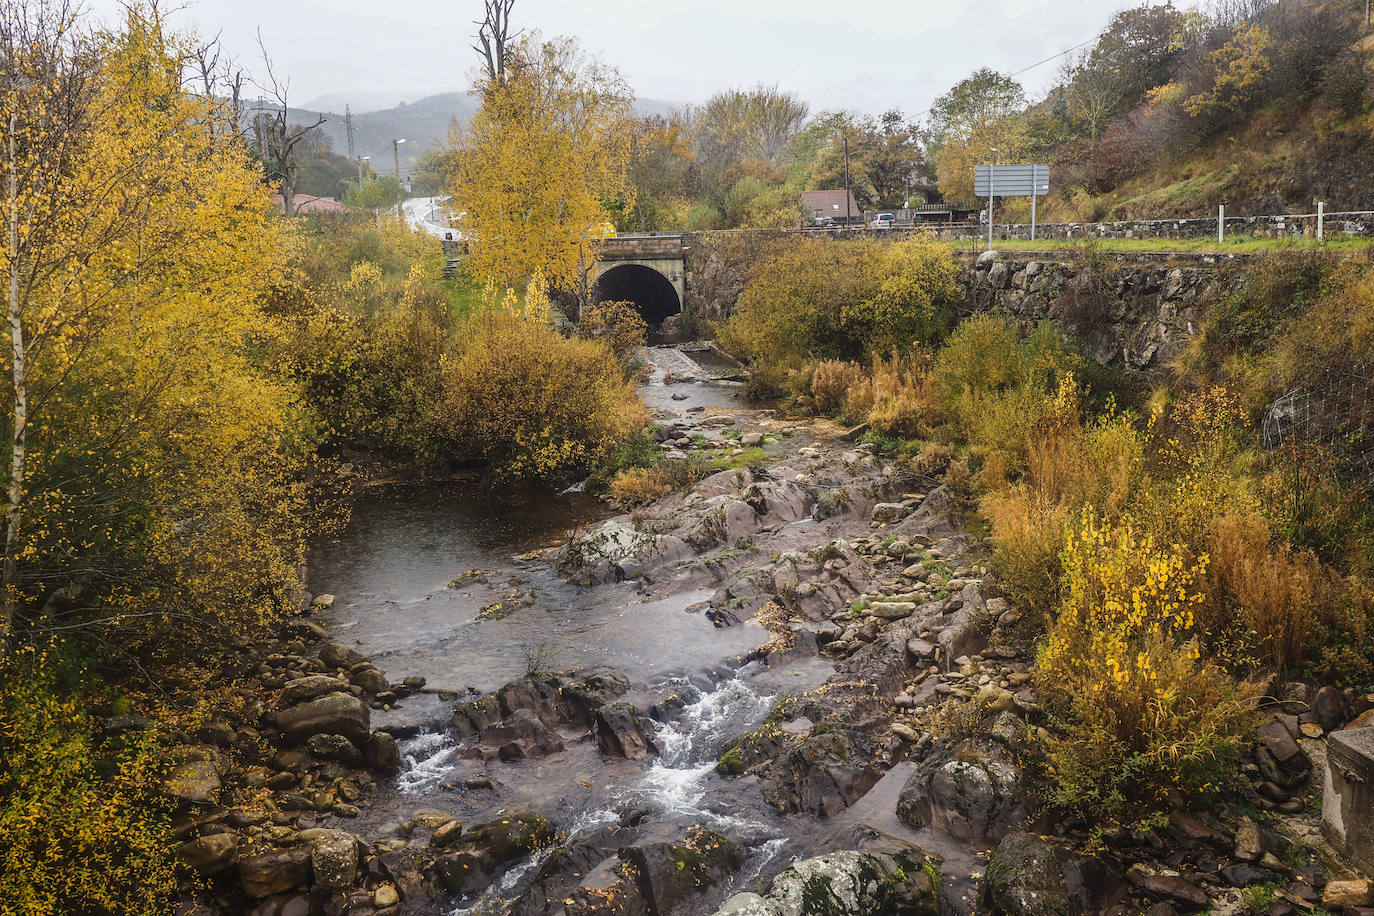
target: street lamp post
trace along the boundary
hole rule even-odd
[[[359,192],[361,193],[363,182],[364,184],[364,163],[370,160],[371,156],[363,156],[358,159],[358,178]]]
[[[393,139],[393,160],[395,175],[398,185],[398,198],[397,209],[398,215],[403,215],[403,210],[404,192],[402,187],[399,166],[399,154],[398,150],[400,144],[407,142],[405,138]]]

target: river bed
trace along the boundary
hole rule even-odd
[[[427,485],[382,488],[359,499],[344,533],[313,551],[310,566],[313,590],[337,596],[324,621],[334,637],[368,655],[394,681],[417,675],[426,678],[426,689],[389,710],[374,711],[373,725],[401,736],[402,770],[394,782],[381,786],[360,819],[338,825],[375,839],[390,836],[417,809],[441,809],[470,824],[504,811],[533,810],[558,824],[570,843],[631,823],[640,837],[674,839],[697,823],[724,833],[741,845],[747,863],[733,883],[743,889],[781,868],[802,846],[805,832],[767,806],[751,782],[717,776],[713,766],[728,741],[757,727],[781,695],[818,686],[834,669],[819,658],[772,670],[747,658],[770,634],[754,621],[718,628],[702,611],[714,589],[628,582],[587,588],[566,583],[554,569],[552,551],[577,530],[611,515],[605,504],[579,493],[563,493],[474,479]],[[676,693],[688,703],[675,719],[659,726],[655,738],[661,753],[647,762],[607,759],[585,732],[566,731],[567,750],[543,759],[507,762],[466,759],[447,727],[454,705],[476,693],[486,694],[532,670],[568,670],[607,666],[626,674],[638,695]],[[641,396],[662,419],[742,407],[738,386],[699,377],[666,381],[663,357]],[[506,875],[479,900],[454,901],[448,912],[501,912],[503,897],[517,894],[542,860],[538,855]]]

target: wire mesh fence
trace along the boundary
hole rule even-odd
[[[1374,485],[1374,372],[1367,363],[1341,369],[1330,368],[1319,382],[1290,390],[1277,399],[1266,416],[1262,428],[1264,443],[1268,449],[1297,454],[1315,449],[1328,458],[1342,477],[1361,481],[1367,490]]]

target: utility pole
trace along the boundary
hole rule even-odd
[[[360,193],[364,182],[364,163],[370,160],[371,156],[365,156],[357,159],[358,177],[358,184]]]
[[[356,158],[355,154],[354,133],[354,124],[350,106],[346,104],[346,112],[344,121],[346,127],[347,149],[347,154],[350,159]]]
[[[846,220],[845,227],[849,228],[852,218],[852,206],[851,208],[852,194],[850,188],[850,172],[849,149],[847,134],[844,134],[845,177],[846,205]]]
[[[399,217],[404,214],[403,203],[405,197],[399,168],[399,156],[398,149],[400,144],[406,142],[405,138],[393,139],[393,159],[395,175],[397,181],[398,191],[397,213]]]

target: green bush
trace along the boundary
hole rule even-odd
[[[457,353],[445,359],[442,374],[443,419],[453,440],[467,457],[484,459],[511,476],[560,481],[591,472],[613,458],[620,444],[646,425],[647,417],[614,352],[603,341],[565,338],[547,324],[500,308],[475,317],[463,328]]]
[[[902,351],[940,339],[952,320],[950,307],[956,294],[957,269],[949,249],[927,237],[919,236],[896,242],[857,241],[836,242],[825,239],[801,239],[779,247],[756,265],[730,321],[728,338],[753,359],[793,367],[813,358],[868,360],[872,354]]]

